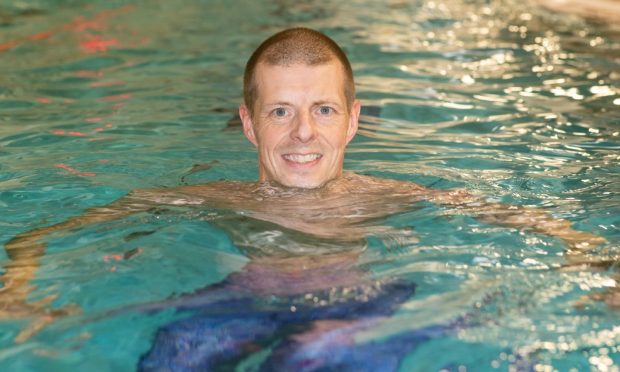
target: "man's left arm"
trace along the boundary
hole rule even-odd
[[[538,208],[508,205],[500,203],[487,201],[464,190],[438,191],[432,198],[437,203],[451,206],[464,213],[470,214],[483,222],[502,226],[526,229],[561,239],[567,247],[567,258],[570,262],[573,257],[582,255],[597,246],[607,241],[603,238],[589,232],[575,230],[570,222],[564,219],[555,217],[545,211]]]

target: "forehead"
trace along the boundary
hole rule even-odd
[[[273,65],[265,63],[259,63],[256,68],[255,79],[256,79],[258,98],[278,94],[286,94],[303,93],[307,94],[316,93],[344,96],[345,72],[340,62],[336,60],[332,60],[326,63],[314,65],[309,65],[302,63],[287,65]]]

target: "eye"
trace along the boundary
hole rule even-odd
[[[282,117],[286,116],[286,109],[281,107],[277,107],[279,108],[274,109],[273,114],[277,117]]]
[[[332,113],[333,111],[334,110],[330,107],[326,106],[320,106],[319,111],[320,114],[323,115],[328,115]]]

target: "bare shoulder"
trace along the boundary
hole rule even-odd
[[[425,187],[412,182],[364,175],[353,173],[347,173],[342,177],[347,187],[351,189],[352,192],[358,191],[366,193],[384,193],[399,194],[403,193],[412,194],[421,194],[429,192],[429,189]]]
[[[480,196],[465,189],[435,189],[426,187],[412,182],[350,173],[342,177],[348,181],[348,185],[350,192],[355,193],[355,190],[363,190],[356,192],[361,193],[379,194],[387,196],[406,196],[425,199],[441,204],[458,205],[480,202]]]
[[[229,206],[242,198],[245,198],[257,188],[255,183],[236,181],[218,181],[209,183],[168,188],[137,189],[128,194],[125,198],[126,200],[139,202],[141,201],[159,204],[178,205],[191,205],[208,204],[216,207],[220,205],[225,206]]]
[[[183,186],[172,189],[174,192],[198,196],[211,195],[214,193],[224,193],[233,194],[242,192],[245,193],[252,192],[258,185],[254,182],[232,181],[224,180],[222,181],[217,181],[187,186]]]

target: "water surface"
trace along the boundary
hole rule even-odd
[[[107,204],[137,188],[170,187],[225,179],[247,181],[257,179],[256,156],[233,117],[241,98],[241,75],[247,57],[262,39],[284,27],[303,26],[320,29],[342,44],[351,59],[364,109],[359,134],[350,147],[344,168],[359,173],[413,182],[439,189],[460,187],[503,203],[543,208],[555,216],[570,220],[576,228],[603,236],[609,241],[588,254],[587,259],[615,262],[620,234],[620,87],[620,34],[617,26],[550,11],[525,2],[509,1],[318,2],[268,1],[75,1],[3,3],[0,15],[0,243],[33,228],[63,221],[91,207]],[[617,265],[581,266],[566,271],[563,243],[537,233],[492,225],[432,203],[424,202],[379,222],[408,236],[378,235],[368,238],[355,264],[379,278],[401,278],[417,284],[416,293],[381,327],[360,335],[360,340],[381,340],[403,331],[443,324],[465,317],[475,325],[412,349],[400,369],[422,371],[448,369],[618,370],[620,335],[618,316]],[[229,216],[218,210],[180,207],[160,213],[144,213],[52,236],[34,283],[33,300],[57,293],[54,308],[77,303],[84,315],[57,322],[22,344],[12,342],[25,321],[0,322],[0,364],[3,370],[135,370],[139,357],[149,349],[157,328],[179,317],[173,310],[147,315],[135,311],[82,323],[83,318],[147,301],[157,301],[217,282],[246,265],[248,257],[219,225]],[[128,259],[116,259],[137,248],[141,253]]]

